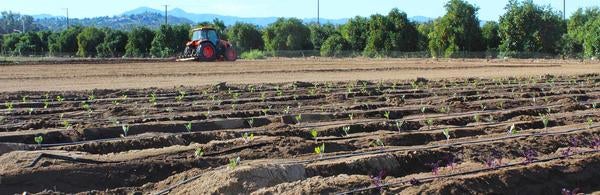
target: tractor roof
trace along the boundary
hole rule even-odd
[[[196,31],[207,30],[217,30],[215,28],[209,27],[202,27],[198,28],[192,29],[192,31]]]

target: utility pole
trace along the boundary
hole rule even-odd
[[[165,25],[168,25],[168,13],[167,9],[168,5],[164,5],[165,9]]]
[[[317,23],[320,27],[320,0],[317,0]]]
[[[563,20],[566,20],[566,0],[563,0]]]
[[[21,18],[22,24],[22,33],[25,33],[25,21],[23,17],[21,17],[22,19]]]
[[[69,13],[68,8],[63,8],[66,12],[66,29],[68,29],[70,25],[69,22]]]

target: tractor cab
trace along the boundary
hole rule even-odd
[[[223,60],[231,61],[235,61],[237,57],[237,54],[232,45],[228,42],[219,38],[216,29],[208,27],[201,27],[203,28],[192,29],[192,35],[191,39],[186,45],[186,47],[182,57],[187,59],[193,59],[202,61]]]

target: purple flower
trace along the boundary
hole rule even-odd
[[[382,190],[382,186],[383,180],[385,177],[385,172],[384,170],[380,170],[377,175],[370,175],[372,182],[378,189],[380,191]]]

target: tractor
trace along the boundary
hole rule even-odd
[[[189,61],[193,60],[198,61],[213,61],[217,60],[224,61],[235,61],[237,58],[237,54],[232,44],[224,40],[220,39],[217,32],[214,28],[206,27],[201,27],[203,28],[192,29],[192,37],[191,41],[187,42],[183,55],[176,61]]]

